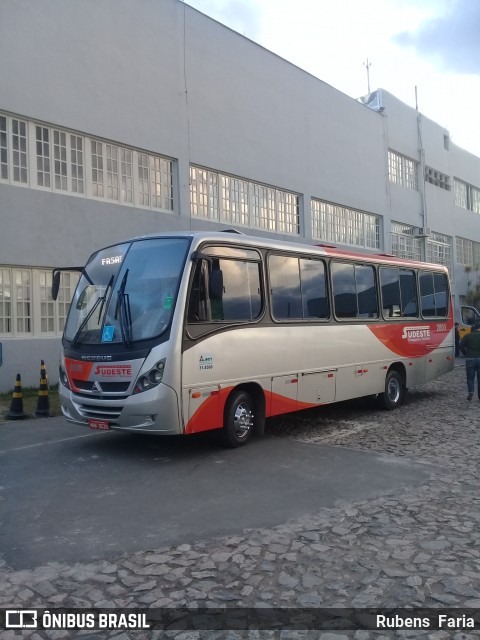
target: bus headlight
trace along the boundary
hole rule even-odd
[[[62,365],[59,365],[59,380],[62,385],[68,389],[70,389],[70,385],[68,379],[68,377],[64,368]]]
[[[156,363],[156,365],[149,371],[143,374],[138,378],[133,391],[133,394],[137,394],[148,390],[160,384],[162,380],[165,366],[165,358]]]

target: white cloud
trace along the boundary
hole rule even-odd
[[[480,107],[480,36],[480,3],[475,0],[370,0],[366,3],[354,0],[206,0],[187,0],[193,6],[224,23],[355,99],[367,93],[367,76],[365,63],[369,58],[370,89],[384,88],[411,106],[415,107],[415,87],[417,87],[420,111],[449,130],[454,143],[480,156],[480,128],[477,124]]]

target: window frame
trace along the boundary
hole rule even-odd
[[[270,314],[272,321],[276,324],[326,324],[331,320],[332,316],[331,294],[329,284],[329,266],[328,261],[324,257],[301,254],[284,252],[272,250],[267,253],[265,257],[268,285],[268,298]],[[272,285],[270,263],[271,257],[285,257],[297,260],[299,279],[300,294],[299,303],[303,314],[304,306],[300,261],[303,260],[318,262],[323,265],[323,270],[327,308],[327,315],[324,317],[305,317],[305,316],[293,318],[277,318],[274,313],[274,308],[272,296]]]
[[[239,176],[208,169],[191,163],[189,169],[189,195],[190,211],[192,218],[211,220],[295,237],[299,237],[302,223],[300,213],[301,195],[296,192],[256,182]]]
[[[378,270],[375,264],[364,261],[356,261],[333,258],[329,263],[329,272],[331,284],[331,289],[332,311],[335,321],[342,323],[348,322],[361,323],[369,322],[374,323],[379,322],[382,318],[380,307],[381,298],[380,298]],[[357,305],[357,315],[354,317],[342,317],[337,315],[335,301],[335,293],[333,271],[334,264],[350,265],[354,267],[355,289],[355,293]],[[372,269],[374,280],[376,299],[376,315],[372,317],[360,317],[358,314],[359,310],[359,306],[357,284],[357,279],[355,273],[355,267],[368,267]]]
[[[0,284],[0,288],[8,286],[10,290],[10,315],[6,316],[6,303],[4,297],[0,298],[0,323],[4,328],[8,322],[10,326],[10,331],[0,331],[0,339],[31,338],[57,338],[61,337],[75,287],[78,280],[78,275],[62,273],[59,296],[55,302],[51,298],[51,288],[50,283],[52,270],[48,268],[35,268],[6,265],[0,265],[0,272],[9,274],[9,284]],[[17,302],[29,306],[29,313],[21,316],[18,311]],[[17,284],[17,276],[28,273],[29,284]],[[20,288],[28,288],[28,297],[18,300],[18,294]],[[53,320],[53,330],[43,330],[42,324]],[[19,330],[19,322],[29,323],[29,331],[24,331]],[[53,316],[51,312],[53,302]]]
[[[382,242],[381,233],[381,216],[367,212],[343,206],[312,197],[310,206],[312,238],[322,241],[367,249],[380,250]]]
[[[389,182],[414,191],[419,191],[419,162],[392,149],[388,149],[387,155],[388,175]]]
[[[262,320],[266,312],[265,278],[264,265],[260,252],[254,247],[242,248],[226,245],[207,245],[202,247],[192,255],[192,266],[189,280],[185,317],[188,336],[193,339],[210,332],[230,326],[240,326],[256,324]],[[209,289],[209,274],[205,274],[208,264],[214,260],[232,261],[258,265],[258,271],[260,294],[260,309],[257,317],[250,319],[212,319],[211,317],[193,320],[190,314],[190,306],[197,272],[199,268],[204,291]]]
[[[106,139],[93,136],[37,120],[25,118],[0,111],[0,184],[7,184],[29,188],[41,191],[84,198],[165,213],[175,213],[178,206],[178,168],[176,159]],[[142,183],[142,170],[146,177]],[[145,158],[146,166],[141,165]]]
[[[418,274],[419,307],[419,311],[422,319],[426,321],[435,321],[448,319],[450,310],[451,298],[451,293],[449,279],[447,274],[441,271],[419,269]],[[422,276],[426,275],[432,276],[434,291],[432,295],[435,297],[436,293],[435,288],[435,276],[442,276],[446,282],[446,288],[445,292],[446,298],[446,311],[445,315],[426,315],[423,310],[422,297],[422,289],[421,285],[422,281]]]
[[[388,322],[401,322],[407,320],[417,320],[420,318],[419,289],[419,285],[418,270],[416,269],[397,265],[393,266],[383,264],[379,266],[378,273],[378,283],[381,306],[381,318]],[[402,304],[403,304],[400,280],[400,276],[398,279],[400,298],[401,305],[400,306],[400,315],[396,316],[389,316],[384,313],[383,295],[382,274],[384,270],[396,270],[400,274],[401,271],[413,273],[414,283],[413,281],[416,300],[416,305],[417,311],[416,315],[404,315],[402,312]]]

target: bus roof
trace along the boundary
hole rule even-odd
[[[240,246],[269,249],[335,258],[350,259],[361,262],[366,262],[378,264],[392,264],[414,268],[433,269],[448,272],[447,268],[443,265],[412,260],[398,257],[391,254],[356,251],[339,248],[333,245],[279,240],[269,237],[263,237],[248,235],[233,229],[227,229],[220,231],[176,231],[151,234],[129,238],[111,245],[157,238],[166,238],[181,237],[193,239],[192,249],[196,250],[201,244],[211,242]]]

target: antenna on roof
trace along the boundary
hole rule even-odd
[[[368,56],[365,64],[365,61],[363,64],[366,68],[367,78],[367,82],[368,94],[370,94],[370,78],[369,71],[371,64],[369,61]]]

